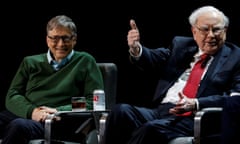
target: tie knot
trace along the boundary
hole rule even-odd
[[[199,63],[200,62],[201,63],[201,67],[204,68],[205,67],[207,63],[210,58],[210,55],[206,54],[202,54],[200,57]]]
[[[208,58],[209,56],[209,55],[204,53],[204,55],[203,53],[200,57],[200,60],[204,60]]]

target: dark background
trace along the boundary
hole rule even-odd
[[[190,26],[188,22],[188,17],[195,8],[205,5],[214,5],[225,13],[230,19],[230,25],[227,40],[240,46],[240,40],[239,36],[240,28],[240,11],[238,5],[228,0],[179,0],[157,1],[154,2],[148,1],[137,2],[133,1],[122,2],[114,1],[110,2],[96,1],[79,1],[75,0],[61,1],[49,1],[43,2],[14,2],[2,5],[1,14],[1,67],[0,71],[1,89],[0,97],[1,101],[0,106],[3,107],[4,103],[4,98],[11,81],[20,63],[24,56],[47,52],[45,39],[46,35],[46,23],[54,16],[64,14],[72,18],[78,26],[78,41],[76,49],[86,51],[93,55],[98,62],[114,62],[118,67],[118,79],[117,102],[125,102],[145,106],[149,106],[155,87],[156,80],[149,74],[139,71],[130,64],[128,58],[127,33],[130,28],[129,21],[131,18],[135,19],[141,34],[141,43],[148,47],[152,48],[164,46],[168,46],[174,35],[182,35],[191,36]]]

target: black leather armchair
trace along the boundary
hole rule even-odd
[[[101,115],[101,112],[91,112],[81,113],[69,111],[70,112],[60,112],[55,115],[50,116],[45,122],[45,137],[43,141],[42,139],[36,140],[32,140],[28,143],[31,144],[66,144],[80,144],[79,139],[83,138],[87,138],[87,144],[96,144],[98,143],[98,139],[96,133],[94,130],[98,128],[98,120]],[[102,73],[103,77],[105,91],[106,109],[111,109],[111,108],[116,102],[117,80],[117,66],[113,63],[98,63],[98,65]],[[75,128],[74,131],[74,136],[71,136],[71,132],[67,131],[73,129],[71,128]],[[54,130],[55,127],[58,127],[57,131]],[[67,126],[72,124],[72,127]],[[59,129],[60,127],[61,129],[60,131]],[[55,137],[54,139],[53,141],[53,137]],[[0,142],[1,144],[1,140],[0,138]],[[85,143],[80,143],[83,144]]]
[[[97,144],[98,142],[97,132],[99,128],[99,119],[101,115],[104,112],[98,111],[78,112],[74,112],[71,111],[67,112],[59,112],[45,120],[45,138],[44,140],[45,144],[62,143],[62,144],[66,143],[72,144],[76,142],[76,143],[87,144]],[[112,107],[116,102],[117,80],[117,66],[113,63],[98,63],[98,65],[102,73],[104,82],[104,89],[105,93],[106,107],[107,111],[111,109]],[[57,126],[58,131],[54,130]],[[71,128],[67,126],[72,125]],[[59,131],[60,128],[61,131]]]
[[[205,108],[200,111],[196,113],[196,115],[194,119],[195,123],[194,124],[194,144],[218,144],[220,143],[221,127],[221,116],[222,108],[214,107],[210,108]]]
[[[221,116],[222,108],[214,107],[210,108],[205,108],[197,112],[194,118],[194,136],[192,137],[182,137],[176,138],[169,142],[169,144],[218,144],[220,143],[221,127]]]

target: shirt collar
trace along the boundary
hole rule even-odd
[[[48,62],[50,65],[53,60],[54,62],[54,59],[52,58],[50,50],[48,50],[47,55]],[[65,58],[62,60],[66,60],[69,61],[72,57],[74,53],[74,50],[72,50],[70,54]]]
[[[194,56],[195,61],[197,58],[197,60],[201,58],[200,57],[203,53],[203,52],[199,47],[199,50]]]

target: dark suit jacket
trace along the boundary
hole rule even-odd
[[[189,67],[194,55],[198,51],[198,47],[192,37],[184,37],[178,36],[173,39],[172,43],[169,48],[164,48],[150,49],[143,47],[142,55],[138,61],[132,60],[136,65],[144,69],[151,70],[153,69],[156,70],[159,77],[159,80],[154,97],[154,103],[157,104],[161,101],[166,94],[167,90],[169,89],[185,70]],[[203,80],[201,82],[198,92],[197,96],[199,103],[199,107],[202,108],[207,107],[222,106],[223,102],[223,96],[228,96],[232,92],[240,92],[240,48],[233,44],[226,42],[220,50],[214,55],[214,59],[208,69]]]

